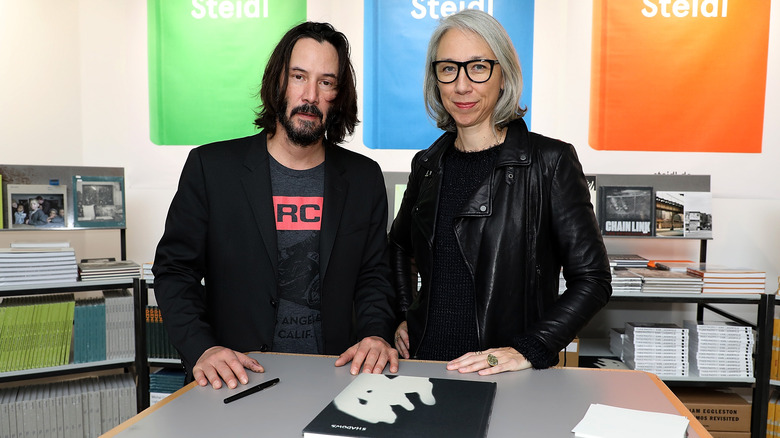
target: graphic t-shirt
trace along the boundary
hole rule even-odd
[[[273,351],[278,352],[316,354],[322,354],[321,301],[319,266],[319,240],[322,215],[324,184],[324,164],[307,170],[295,170],[286,168],[272,158],[270,164],[273,199],[277,234],[279,276],[278,280],[279,302],[274,339]]]

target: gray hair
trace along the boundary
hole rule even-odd
[[[517,53],[508,34],[501,24],[490,15],[482,11],[471,9],[467,9],[442,19],[430,38],[427,50],[426,61],[426,71],[424,79],[424,99],[427,113],[436,123],[439,128],[448,131],[456,131],[455,122],[451,115],[444,108],[438,88],[438,83],[431,63],[436,61],[439,43],[446,32],[451,29],[466,30],[474,33],[482,37],[496,56],[504,77],[504,87],[493,111],[492,118],[495,127],[503,127],[513,120],[520,118],[526,113],[526,109],[521,107],[519,103],[523,85],[521,68]]]

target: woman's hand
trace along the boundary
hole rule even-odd
[[[447,363],[447,370],[456,370],[461,373],[478,372],[479,375],[489,375],[509,371],[517,371],[527,369],[532,367],[531,363],[521,354],[511,347],[504,347],[500,348],[493,348],[485,351],[471,352],[467,353],[462,356]]]
[[[395,332],[394,343],[396,349],[399,353],[404,359],[410,359],[409,348],[409,339],[407,321],[403,321],[398,327]]]

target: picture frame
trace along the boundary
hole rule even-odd
[[[73,175],[74,228],[122,228],[126,227],[124,178],[120,176],[95,176]]]
[[[26,228],[30,229],[45,228],[70,228],[69,219],[69,209],[67,193],[67,187],[63,185],[47,185],[9,184],[6,186],[7,196],[6,210],[9,214],[8,228]],[[17,215],[17,213],[24,213],[24,215]]]

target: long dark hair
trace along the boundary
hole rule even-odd
[[[359,121],[357,117],[357,96],[354,70],[350,58],[350,47],[346,36],[328,23],[305,22],[288,31],[275,48],[265,68],[260,92],[261,104],[254,123],[271,135],[275,134],[279,114],[284,111],[284,104],[288,79],[287,71],[293,48],[296,42],[303,38],[311,38],[320,43],[327,42],[334,46],[338,54],[339,62],[338,73],[338,93],[329,112],[325,135],[327,141],[334,144],[342,143],[347,133],[352,134]]]

